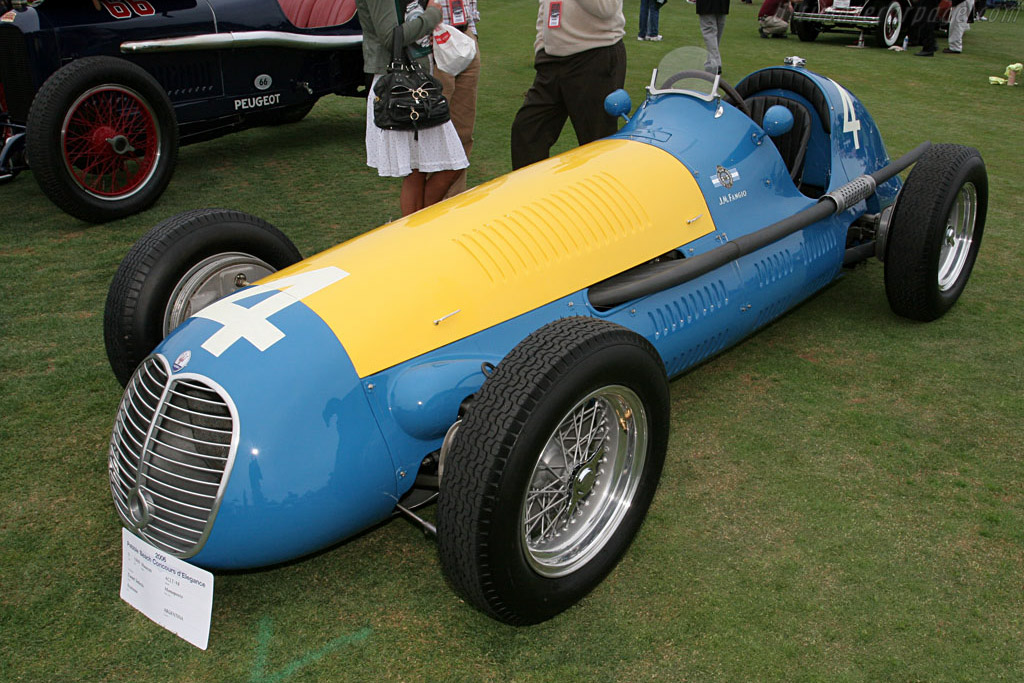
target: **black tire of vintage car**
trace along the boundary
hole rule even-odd
[[[221,209],[202,209],[182,213],[160,223],[138,240],[122,261],[110,286],[104,312],[104,335],[107,354],[112,370],[123,387],[136,368],[169,332],[195,312],[239,288],[301,260],[301,255],[289,238],[266,221],[244,213]]]
[[[985,163],[976,149],[954,144],[939,144],[931,147],[911,171],[898,197],[886,238],[884,253],[884,277],[886,294],[892,310],[901,316],[920,321],[930,321],[939,318],[957,301],[968,281],[980,247],[987,213],[988,181]]]
[[[504,358],[466,408],[444,465],[437,511],[439,555],[446,575],[462,598],[491,616],[511,624],[537,623],[553,616],[580,600],[608,574],[625,552],[640,527],[658,484],[667,445],[669,410],[668,387],[664,369],[655,349],[641,336],[609,322],[585,317],[570,317],[548,324],[527,337]]]
[[[804,42],[812,42],[817,38],[820,32],[819,25],[806,21],[798,21],[794,20],[794,29],[797,34],[799,39]],[[806,0],[798,6],[798,12],[815,13],[818,9],[818,5],[817,0]]]
[[[898,44],[904,32],[903,28],[904,18],[904,7],[899,0],[887,0],[878,5],[879,24],[876,30],[876,38],[880,46],[888,48]]]
[[[103,222],[126,216],[150,207],[164,191],[172,176],[178,151],[178,128],[171,103],[163,88],[143,68],[121,59],[99,56],[75,60],[55,72],[40,88],[29,111],[26,142],[27,153],[34,174],[44,194],[65,212],[88,222]]]

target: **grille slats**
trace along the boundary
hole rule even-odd
[[[181,455],[190,456],[196,456],[195,452],[190,450],[181,448],[162,442],[154,436],[152,441],[162,447],[170,450]],[[222,458],[217,456],[207,455],[202,458],[211,459],[215,461],[227,461],[226,457]],[[153,453],[159,454],[161,452],[149,450]]]
[[[161,460],[173,463],[179,467],[183,467],[196,472],[204,472],[216,475],[219,478],[221,470],[217,469],[202,467],[195,465],[179,462],[153,451],[149,451],[153,456]]]
[[[160,467],[154,463],[152,457],[147,464],[147,475],[152,476],[150,470],[155,470],[169,477],[182,480],[187,484],[191,483],[200,486],[208,487],[211,486],[215,487],[219,486],[219,481],[212,482],[185,476]],[[167,479],[161,479],[161,483],[167,484]],[[193,491],[192,495],[206,495],[197,493]],[[154,457],[159,458],[157,454],[150,452]]]
[[[124,434],[131,439],[134,444],[141,450],[143,446],[143,442],[147,429],[137,424],[135,420],[138,415],[134,416],[126,411],[121,417],[120,425]]]
[[[154,430],[154,440],[156,440],[156,432],[170,435],[177,439],[182,439],[187,442],[195,444],[198,446],[218,448],[225,444],[222,442],[217,442],[200,439],[189,436],[157,426]],[[230,437],[230,432],[226,436]],[[174,448],[168,444],[164,444]],[[187,450],[183,452],[191,452]]]
[[[154,497],[172,503],[178,507],[187,507],[201,513],[207,509],[205,506],[199,506],[186,503],[166,496],[160,493],[159,491],[152,490],[148,492]],[[153,505],[161,509],[169,509],[171,508],[160,507],[154,500]]]
[[[196,520],[201,527],[198,529],[177,524],[170,520],[164,518],[160,515],[154,513],[153,518],[159,520],[165,527],[171,527],[191,535],[201,534],[202,528],[203,520]]]
[[[155,504],[152,512],[153,517],[168,521],[176,526],[188,529],[192,531],[201,531],[205,523],[205,518],[164,507]]]
[[[137,415],[153,415],[156,411],[159,397],[152,398],[152,403],[147,402],[146,398],[138,394],[134,394],[131,399],[131,407],[133,412]]]
[[[215,494],[208,494],[186,489],[167,482],[166,480],[158,478],[152,474],[152,469],[162,473],[164,471],[148,462],[147,462],[145,477],[147,481],[146,488],[152,492],[163,491],[167,499],[179,504],[185,502],[186,498],[173,498],[170,493],[166,493],[167,489],[183,497],[194,498],[207,499],[211,501],[215,498]]]
[[[190,557],[200,550],[211,527],[221,495],[233,462],[237,431],[233,409],[218,390],[197,377],[175,378],[169,371],[166,360],[155,354],[143,363],[128,384],[112,434],[108,466],[111,489],[117,510],[126,524],[150,543],[179,557]]]
[[[124,487],[126,497],[132,486],[128,471],[126,470],[118,463],[118,466],[116,467],[117,483]],[[112,484],[114,483],[113,474],[112,472]]]
[[[181,426],[195,429],[199,429],[221,435],[230,438],[231,431],[229,424],[227,429],[220,429],[211,427],[199,426],[186,422],[172,418],[169,415],[165,414],[165,419]],[[218,442],[219,444],[224,442]]]

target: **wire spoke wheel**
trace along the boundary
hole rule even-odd
[[[538,623],[559,613],[580,600],[614,568],[638,532],[656,490],[665,456],[668,432],[668,389],[663,362],[646,339],[612,322],[585,317],[571,317],[551,322],[533,332],[511,350],[466,405],[457,434],[452,440],[440,485],[437,520],[439,555],[447,578],[466,601],[493,617],[512,624]]]
[[[604,546],[629,508],[643,469],[647,438],[647,422],[642,403],[634,392],[624,386],[609,386],[587,396],[566,415],[546,444],[532,473],[523,503],[522,522],[523,545],[530,565],[542,576],[555,577],[565,575],[585,563]]]
[[[30,108],[26,130],[26,150],[34,175],[42,190],[53,203],[71,215],[89,222],[105,222],[147,209],[158,199],[171,179],[178,152],[178,131],[174,108],[165,90],[146,69],[123,59],[106,56],[93,56],[74,60],[50,76],[39,90]]]
[[[69,108],[61,130],[61,144],[67,170],[83,191],[99,199],[122,199],[135,193],[149,180],[156,169],[160,153],[160,134],[153,111],[138,93],[124,86],[100,86],[83,93]]]

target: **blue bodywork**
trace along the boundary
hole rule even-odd
[[[424,457],[439,450],[464,401],[483,385],[489,365],[497,365],[521,340],[550,321],[573,315],[599,317],[635,331],[654,344],[670,377],[681,373],[734,344],[832,282],[840,274],[850,226],[860,216],[892,204],[901,187],[898,177],[881,186],[874,197],[684,284],[601,311],[593,306],[584,289],[434,351],[360,378],[341,343],[320,318],[300,302],[276,315],[274,324],[289,333],[281,343],[260,354],[250,344],[237,343],[218,358],[197,352],[186,371],[211,379],[233,398],[241,436],[207,543],[191,560],[207,567],[238,568],[278,563],[324,548],[390,516],[400,498],[411,490]],[[685,257],[696,256],[816,204],[819,198],[807,196],[794,183],[781,156],[760,126],[733,106],[680,95],[650,95],[615,137],[657,146],[673,155],[694,177],[713,216],[716,230],[677,249]],[[807,158],[828,159],[806,171],[824,193],[890,162],[879,133],[861,103],[828,79],[800,69],[823,94],[829,108],[831,134],[827,134],[817,113]],[[193,316],[155,350],[170,361],[218,331],[218,323]],[[731,187],[722,185],[719,168],[731,173]],[[799,94],[777,90],[773,93],[799,98]]]

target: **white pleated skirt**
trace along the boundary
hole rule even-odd
[[[419,131],[418,140],[414,136],[414,131],[387,130],[379,128],[374,124],[373,107],[373,86],[381,76],[375,74],[367,100],[366,141],[367,165],[377,170],[381,177],[405,177],[413,170],[429,172],[467,168],[469,163],[457,133],[450,120],[444,124]]]

